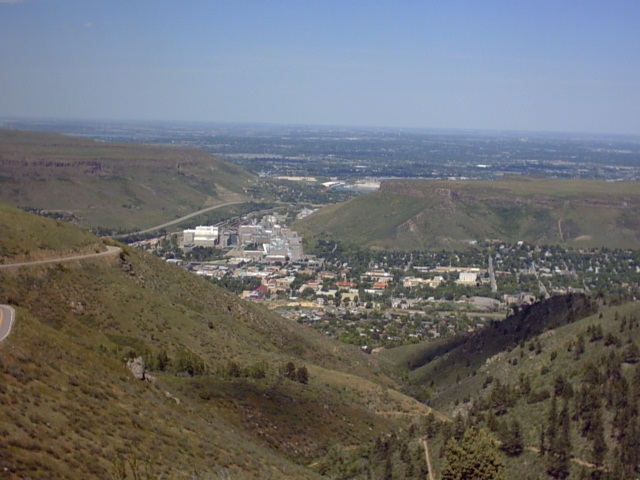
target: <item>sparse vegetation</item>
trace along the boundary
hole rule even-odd
[[[624,290],[613,292],[570,293],[515,306],[505,319],[503,314],[436,339],[366,354],[359,348],[362,338],[356,328],[344,328],[343,344],[278,315],[132,247],[124,247],[120,255],[77,262],[0,270],[0,303],[14,306],[19,318],[10,337],[0,347],[0,470],[13,478],[103,478],[147,478],[418,479],[434,473],[436,478],[621,479],[637,477],[640,460],[638,405],[640,394],[640,329],[637,284],[624,278]],[[386,199],[383,212],[358,200],[329,210],[360,208],[358,221],[345,227],[337,217],[317,223],[358,241],[368,235],[381,245],[434,247],[419,235],[456,224],[450,238],[462,242],[473,236],[503,232],[515,239],[547,235],[552,244],[553,231],[562,219],[564,244],[583,245],[578,238],[593,229],[593,242],[600,242],[608,220],[619,214],[605,185],[592,188],[589,199],[581,195],[584,183],[567,181],[561,194],[554,183],[511,180],[499,185],[519,190],[523,205],[496,200],[488,185],[478,182],[471,187],[445,182],[437,199],[407,190],[408,183],[388,184],[376,198]],[[26,148],[31,176],[49,182],[53,194],[69,182],[59,172],[76,172],[84,155],[115,158],[88,164],[93,170],[78,201],[88,202],[87,186],[107,182],[118,190],[129,184],[112,165],[127,167],[135,152],[144,154],[140,165],[151,165],[156,149],[128,146],[118,151],[83,140],[46,136],[62,144],[47,150],[29,135],[2,133],[9,148],[0,154],[9,165],[17,147]],[[37,217],[0,205],[0,260],[7,262],[100,251],[116,242],[101,240],[58,219]],[[205,183],[211,159],[191,150],[174,150],[183,160],[152,188],[175,182],[188,190],[170,210],[171,216],[207,202],[202,195],[221,201],[229,193]],[[326,267],[343,276],[345,254],[357,275],[379,261],[374,255],[325,237],[316,245],[335,255]],[[137,222],[146,209],[141,191],[120,190],[109,206],[119,205]],[[611,264],[611,272],[633,269],[635,256],[602,248],[596,261]],[[413,319],[402,312],[385,323],[386,347],[399,344],[396,333]],[[636,246],[634,222],[627,222],[611,240],[615,245]],[[537,287],[537,276],[516,271],[513,288]],[[146,381],[136,379],[126,367],[128,360],[143,358]],[[533,208],[541,194],[565,206],[544,213]],[[385,250],[379,263],[407,262],[408,252]],[[619,183],[629,210],[636,208],[637,189]],[[400,269],[395,265],[388,287],[401,297]],[[249,179],[244,173],[228,185],[239,196]],[[214,162],[221,179],[238,174],[234,167]],[[374,335],[380,315],[372,306],[366,314]],[[576,275],[563,275],[565,289],[576,288]],[[442,255],[451,262],[465,261],[466,252]],[[86,223],[89,215],[80,211],[65,217]],[[573,261],[585,260],[592,252],[571,251]],[[336,307],[358,302],[343,295],[335,299]],[[223,280],[228,288],[244,289],[249,285]],[[308,278],[300,273],[293,286],[302,287]],[[145,185],[142,172],[131,173],[140,186]],[[423,216],[425,207],[447,215]],[[451,288],[442,295],[452,303],[456,296]],[[471,209],[466,198],[484,199]],[[278,194],[295,195],[297,190],[289,187]],[[550,245],[543,250],[551,256],[558,252]],[[210,256],[214,252],[196,251],[194,256]]]
[[[71,469],[78,478],[107,478],[114,469],[144,478],[146,462],[150,462],[158,476],[178,475],[180,471],[210,474],[227,470],[232,478],[262,478],[266,468],[277,478],[320,478],[307,465],[323,457],[329,446],[359,444],[385,431],[395,431],[401,422],[397,418],[378,415],[376,411],[427,414],[429,408],[397,392],[378,396],[397,384],[384,374],[374,359],[353,348],[333,341],[257,306],[238,300],[236,296],[148,254],[132,249],[118,256],[67,264],[63,270],[54,265],[0,271],[0,303],[14,305],[18,319],[11,335],[0,347],[4,351],[0,363],[0,400],[10,408],[0,410],[3,447],[0,466],[18,478],[65,478]],[[125,367],[126,359],[143,356],[151,381],[137,381]],[[293,382],[280,376],[277,369],[290,362],[294,364]],[[37,217],[46,231],[57,228],[55,220]],[[10,225],[28,225],[29,213],[14,212],[26,221]],[[15,241],[14,227],[3,232],[8,241]],[[100,245],[96,237],[86,237]]]

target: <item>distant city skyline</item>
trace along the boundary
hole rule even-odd
[[[385,2],[345,1],[271,2],[194,0],[184,4],[167,0],[95,2],[75,0],[0,0],[0,117],[111,120],[134,120],[350,126],[432,129],[510,130],[640,135],[640,3],[635,1],[521,1]]]

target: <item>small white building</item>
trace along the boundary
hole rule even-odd
[[[478,274],[477,272],[467,271],[463,271],[459,273],[459,278],[457,282],[459,284],[466,285],[470,285],[475,284],[477,280]]]

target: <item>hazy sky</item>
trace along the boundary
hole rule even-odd
[[[567,131],[640,134],[640,0],[575,1],[561,0],[450,1],[210,0],[167,1],[163,0],[12,0],[0,0],[0,117],[182,120],[405,127]]]

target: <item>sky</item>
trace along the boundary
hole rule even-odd
[[[111,120],[150,120],[355,126],[608,133],[640,135],[640,1],[536,0],[403,1],[399,0],[282,0],[260,1],[230,0],[97,0],[0,0],[0,117]]]

